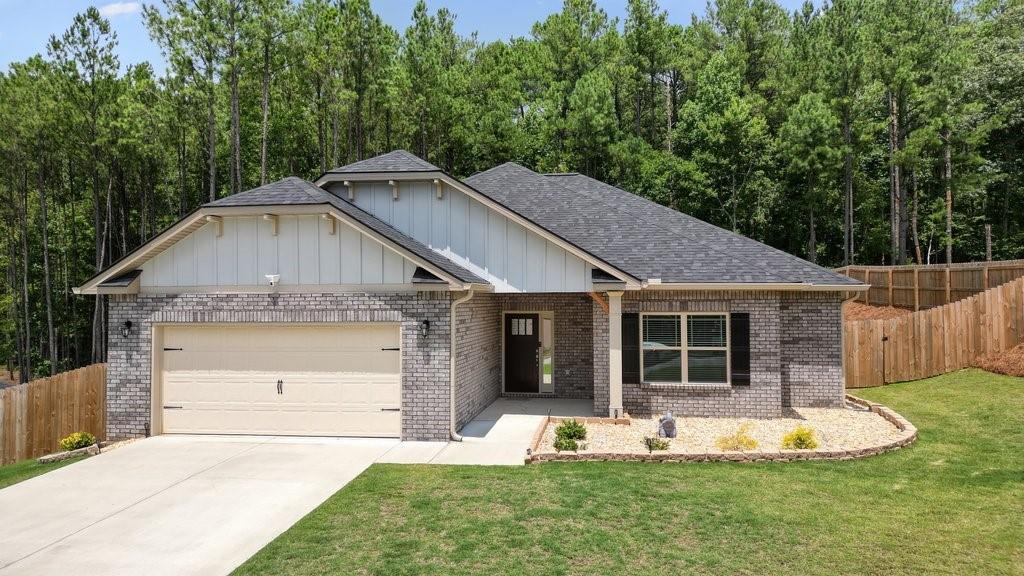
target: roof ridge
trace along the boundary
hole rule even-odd
[[[741,260],[763,271],[770,277],[785,281],[784,277],[778,275],[769,268],[763,267],[757,262],[752,262],[741,256],[720,249],[704,241],[698,236],[691,236],[666,227],[640,214],[634,213],[619,206],[615,206],[602,199],[599,195],[587,194],[575,189],[569,188],[560,184],[556,184],[569,192],[577,194],[585,194],[594,200],[614,210],[628,214],[642,221],[646,224],[656,227],[668,233],[695,242],[711,251]],[[628,194],[632,193],[620,188],[612,186]],[[576,174],[588,178],[588,176]],[[591,178],[592,180],[601,181]]]

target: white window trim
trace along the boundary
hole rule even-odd
[[[732,387],[731,362],[731,324],[729,312],[642,312],[638,323],[640,358],[640,381],[644,384],[655,386],[711,386]],[[688,354],[689,350],[700,351],[722,351],[723,347],[688,347],[688,333],[687,320],[688,316],[720,316],[725,318],[726,345],[724,349],[726,353],[726,382],[704,382],[688,380]],[[680,350],[680,354],[682,382],[657,381],[647,381],[644,377],[645,372],[644,365],[645,350],[644,345],[643,333],[646,316],[676,316],[680,318],[680,347],[666,347],[665,350]]]

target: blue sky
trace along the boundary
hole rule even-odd
[[[123,65],[148,60],[160,71],[164,68],[159,50],[149,38],[141,17],[141,3],[128,0],[100,0],[92,2],[77,0],[0,0],[0,70],[6,70],[10,62],[23,60],[37,53],[45,53],[49,37],[66,29],[75,14],[95,4],[110,20],[119,38],[119,55]],[[560,9],[563,0],[523,0],[519,1],[469,0],[427,0],[431,11],[445,5],[457,15],[457,29],[463,36],[477,31],[480,39],[487,41],[527,35],[533,23]],[[416,0],[371,0],[374,9],[387,23],[401,31],[407,26]],[[693,13],[704,14],[706,0],[661,0],[660,5],[668,11],[671,22],[687,24]],[[598,4],[613,17],[624,19],[626,14],[626,0],[598,0]],[[782,4],[792,11],[802,0],[781,0]]]

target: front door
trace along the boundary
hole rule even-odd
[[[539,392],[540,358],[540,327],[538,314],[507,314],[505,318],[504,334],[505,338],[505,392],[516,392],[535,393]]]

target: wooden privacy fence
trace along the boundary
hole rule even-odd
[[[890,319],[846,321],[843,327],[846,383],[848,388],[860,388],[929,377],[971,366],[978,358],[1007,350],[1024,341],[1024,277],[975,295],[941,306]]]
[[[895,266],[850,266],[839,268],[836,271],[871,285],[870,289],[856,300],[871,305],[892,306],[916,310],[932,308],[945,305],[974,295],[1024,276],[1024,260],[961,263],[948,266],[944,264]]]
[[[0,465],[53,453],[58,449],[60,439],[73,432],[81,431],[90,432],[99,439],[105,439],[106,413],[105,404],[106,364],[96,364],[33,381],[26,384],[0,389]]]

